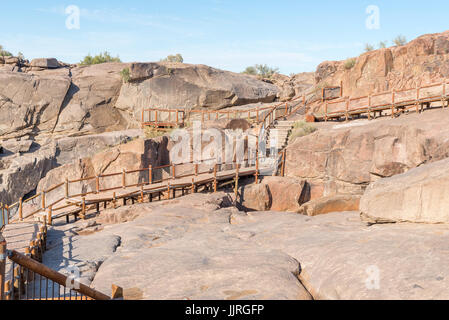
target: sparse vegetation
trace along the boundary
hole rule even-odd
[[[407,42],[406,38],[404,36],[400,35],[396,37],[393,41],[393,43],[397,46],[402,46],[406,44]]]
[[[22,52],[19,52],[17,55],[17,56],[19,60],[20,61],[24,61],[25,59],[25,58]]]
[[[0,47],[0,56],[4,57],[3,58],[7,56],[12,56],[12,52],[11,54],[8,50],[7,52],[1,44]]]
[[[161,59],[162,62],[172,62],[183,63],[184,61],[183,56],[179,53],[175,55],[168,55],[165,59]]]
[[[151,139],[163,136],[168,135],[174,130],[172,129],[155,129],[157,128],[147,126],[144,130],[145,137],[148,139]]]
[[[242,73],[245,74],[251,75],[255,75],[261,78],[271,78],[274,74],[279,72],[279,68],[273,67],[269,67],[268,65],[264,64],[265,65],[259,64],[255,64],[257,65],[247,67]]]
[[[388,41],[381,41],[380,40],[379,45],[380,50],[382,48],[386,48],[387,47]]]
[[[365,52],[369,52],[374,50],[374,46],[371,46],[373,45],[367,43],[366,45],[365,43]]]
[[[93,57],[89,54],[79,63],[82,65],[91,65],[104,63],[111,62],[121,62],[119,56],[115,57],[113,57],[106,51],[102,53]]]
[[[128,83],[130,79],[130,72],[129,68],[127,68],[123,69],[120,73],[120,74],[124,83]]]
[[[317,129],[315,126],[302,120],[295,123],[293,127],[292,131],[290,135],[290,139],[294,139],[300,137],[306,136],[315,132]]]
[[[355,66],[356,62],[356,58],[350,58],[346,60],[344,66],[346,70],[350,70],[351,69]]]

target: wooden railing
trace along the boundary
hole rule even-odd
[[[284,103],[280,103],[276,105],[268,107],[260,107],[248,109],[234,110],[192,110],[188,111],[181,109],[163,109],[151,108],[142,110],[141,121],[142,127],[148,126],[159,127],[184,127],[187,121],[197,120],[202,122],[214,120],[225,119],[229,120],[234,119],[245,119],[256,122],[258,125],[269,114],[274,110],[280,110],[290,103],[301,100],[305,101],[307,96],[303,95],[295,98],[288,102]]]
[[[120,190],[126,190],[130,188],[141,188],[143,193],[143,187],[146,186],[145,192],[152,192],[152,185],[156,191],[161,188],[160,184],[167,182],[169,190],[171,183],[178,179],[193,177],[227,171],[233,168],[235,169],[237,165],[249,167],[250,165],[255,166],[257,171],[258,162],[260,157],[265,155],[260,155],[257,149],[255,155],[251,155],[247,149],[247,155],[243,162],[235,160],[232,163],[220,162],[211,163],[213,159],[206,160],[202,159],[203,163],[196,163],[192,161],[185,163],[164,165],[160,166],[129,170],[124,169],[120,172],[110,173],[76,179],[72,180],[68,179],[45,190],[25,200],[21,199],[17,202],[7,207],[7,219],[4,224],[15,223],[29,219],[39,213],[44,213],[45,221],[52,225],[53,218],[58,217],[58,212],[62,211],[66,212],[72,209],[76,211],[76,215],[85,218],[88,209],[87,206],[92,204],[86,201],[86,197],[90,195],[96,195],[107,192],[113,192],[115,198],[115,191]],[[12,211],[17,212],[13,220],[9,215]],[[73,199],[81,196],[81,200]],[[257,180],[258,172],[254,174]],[[198,181],[193,184],[201,183]]]
[[[393,118],[398,110],[407,110],[414,107],[419,113],[419,107],[425,104],[429,104],[433,102],[441,101],[444,109],[448,96],[447,85],[449,82],[445,81],[414,88],[399,90],[393,90],[359,97],[339,99],[332,101],[326,101],[324,108],[324,116],[317,117],[317,120],[326,120],[344,117],[348,121],[350,116],[355,115],[367,114],[369,119],[371,119],[372,113],[381,112],[385,110],[391,110],[391,115]]]
[[[7,244],[0,234],[0,300],[110,300],[110,297],[81,283],[42,264],[43,254],[46,250],[47,229],[45,225],[40,230],[35,240],[31,241],[30,245],[25,248],[25,255],[15,250],[7,250]],[[113,285],[113,293],[112,298],[117,299],[122,298],[121,294],[122,292],[121,288]]]

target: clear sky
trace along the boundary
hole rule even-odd
[[[142,0],[54,1],[46,0],[17,2],[8,0],[2,0],[0,8],[0,44],[15,54],[20,51],[29,59],[40,57],[55,57],[63,61],[72,63],[79,62],[87,53],[96,54],[105,50],[127,62],[136,61],[157,61],[169,54],[181,53],[186,63],[205,64],[224,69],[239,72],[256,63],[279,67],[281,72],[287,74],[314,70],[319,63],[325,60],[339,60],[358,55],[364,50],[365,43],[376,45],[381,41],[390,40],[402,33],[409,41],[422,34],[441,32],[449,29],[448,15],[449,0],[392,0],[386,1],[337,0],[329,1],[257,0],[174,0],[164,1]],[[379,28],[367,28],[366,21],[374,12],[365,12],[370,4],[379,7]],[[73,4],[80,9],[79,29],[75,28],[77,20],[70,20],[71,30],[66,25],[66,20],[74,17],[64,12]]]

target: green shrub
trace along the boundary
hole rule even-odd
[[[294,139],[300,137],[306,136],[315,132],[317,129],[315,126],[302,120],[295,123],[293,127],[292,131],[290,135],[290,139]]]
[[[248,67],[242,73],[244,74],[255,75],[261,78],[271,78],[274,74],[279,72],[279,68],[273,67],[275,68],[267,66],[269,65],[263,64],[265,65],[260,64],[256,64],[256,65]]]
[[[127,68],[123,69],[120,73],[120,74],[124,83],[128,83],[130,79],[130,72],[129,68]]]
[[[163,136],[168,135],[174,130],[172,129],[157,129],[153,127],[147,126],[146,126],[144,130],[144,134],[147,139],[151,139]]]
[[[346,70],[348,70],[352,69],[355,65],[356,64],[356,60],[355,58],[351,58],[346,60],[344,66]]]
[[[369,52],[374,50],[374,46],[373,46],[370,44],[365,44],[365,52]]]
[[[111,62],[121,62],[120,58],[117,56],[118,57],[113,57],[106,51],[102,53],[93,57],[90,54],[85,57],[80,63],[82,65],[91,65],[104,63]]]
[[[7,56],[13,56],[11,55],[13,54],[8,51],[4,50],[4,48],[1,44],[0,47],[0,56],[4,57]]]
[[[183,56],[179,53],[175,55],[168,55],[165,59],[161,59],[162,62],[172,62],[183,63],[184,61]]]
[[[386,48],[387,46],[388,41],[380,41],[379,44],[379,48]]]
[[[393,41],[393,43],[397,46],[402,46],[406,44],[407,42],[406,38],[404,36],[400,35],[396,37]]]

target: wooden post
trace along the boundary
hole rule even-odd
[[[394,118],[395,114],[395,105],[394,107],[395,101],[395,91],[393,88],[392,93],[392,102],[391,113],[392,113],[391,117]]]
[[[144,126],[144,121],[145,123],[144,118],[144,110],[142,107],[141,118],[141,127],[143,130]]]
[[[195,193],[196,189],[195,191],[195,185],[194,178],[192,178],[192,183],[191,190],[192,188],[192,193]]]
[[[371,95],[368,95],[368,119],[371,120]]]
[[[1,233],[0,234],[0,301],[5,299],[5,278],[6,258],[7,250],[6,246],[6,242]]]
[[[175,166],[176,165],[172,164],[172,179],[175,180],[176,178],[176,171]]]
[[[214,181],[213,185],[214,193],[218,192],[217,191],[217,170],[218,164],[215,164],[214,167]]]
[[[45,197],[46,199],[46,194],[45,189],[44,192],[43,190],[41,194],[42,206],[42,210],[45,210],[46,208],[46,203],[45,199],[46,201]]]
[[[142,184],[140,191],[140,196],[139,203],[143,203],[144,201],[144,193],[143,186]]]
[[[167,200],[171,199],[170,198],[170,182],[168,182],[167,187]]]
[[[195,176],[198,176],[198,168],[199,166],[196,162],[195,167]]]
[[[236,202],[237,204],[238,190],[239,174],[239,166],[240,166],[236,161],[236,168],[235,185],[235,192]]]
[[[178,127],[179,125],[179,112],[180,111],[176,110],[176,123]]]
[[[113,192],[113,201],[112,199],[113,204],[113,208],[116,209],[116,192]]]
[[[119,300],[124,298],[123,294],[123,290],[122,288],[117,286],[113,284],[112,285],[112,292],[111,299],[115,300]]]
[[[150,185],[153,184],[153,176],[152,171],[153,173],[152,165],[150,165],[149,168],[149,183]]]
[[[19,220],[22,221],[23,221],[23,198],[20,198],[19,201]]]
[[[65,183],[65,198],[68,199],[69,197],[69,182],[68,178],[66,178]]]
[[[100,191],[100,176],[97,175],[96,178],[96,193],[97,195]]]
[[[340,97],[344,96],[343,95],[343,82],[341,79],[340,84]]]
[[[5,295],[4,293],[5,297],[5,300],[11,300],[11,292],[10,294],[11,288],[11,281],[9,280],[5,282],[4,287]]]
[[[157,110],[153,110],[155,111],[155,125],[157,128],[158,124],[158,115]]]
[[[328,103],[326,100],[325,107],[325,122],[327,122],[328,118],[327,113],[328,115]]]
[[[6,224],[5,216],[4,212],[4,208],[3,203],[0,203],[1,210],[2,220],[2,226],[5,226]]]
[[[256,162],[255,179],[255,183],[258,184],[259,182],[259,136],[257,136],[256,149]]]
[[[287,117],[288,111],[288,103],[286,103],[285,108],[285,114]]]
[[[86,198],[84,197],[82,197],[82,206],[81,217],[84,221],[86,218]]]
[[[126,171],[124,168],[122,171],[122,188],[125,189],[126,187]]]
[[[51,205],[48,209],[47,218],[48,219],[46,219],[49,225],[52,225],[52,207]]]
[[[346,102],[346,110],[345,115],[346,121],[349,121],[349,108],[350,98],[348,98]]]
[[[283,150],[282,160],[281,175],[283,178],[285,175],[285,170],[286,154],[286,149]]]

